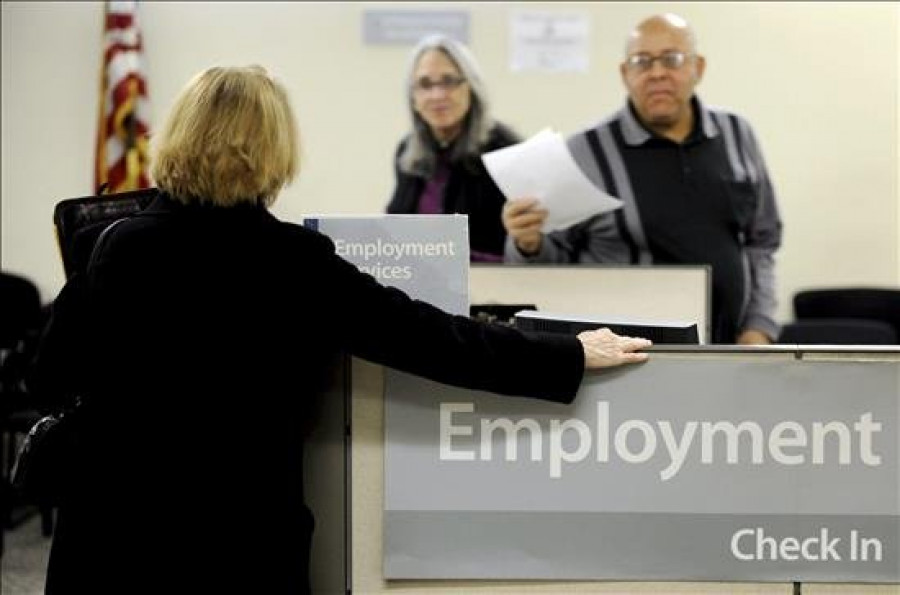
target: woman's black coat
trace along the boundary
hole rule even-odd
[[[37,362],[31,390],[49,402],[73,393],[86,395],[70,482],[60,509],[48,573],[47,593],[222,592],[301,593],[306,591],[308,550],[313,520],[303,503],[302,450],[311,405],[336,354],[344,352],[449,384],[567,402],[573,399],[583,372],[583,353],[576,338],[526,336],[511,329],[485,326],[448,314],[381,285],[336,255],[331,241],[319,233],[277,220],[262,207],[184,206],[162,195],[145,212],[118,225],[103,244],[88,275],[74,277],[59,295]]]

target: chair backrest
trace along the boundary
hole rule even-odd
[[[19,404],[12,396],[23,394],[23,381],[37,343],[44,320],[44,314],[38,288],[31,280],[11,273],[0,272],[0,416],[0,427],[5,422],[7,414]]]
[[[892,326],[896,334],[900,337],[900,288],[881,288],[850,287],[846,288],[830,288],[799,291],[794,297],[793,303],[796,319],[852,318],[877,320],[885,322]]]
[[[135,191],[106,195],[80,197],[62,200],[55,207],[53,217],[61,256],[66,276],[70,277],[77,271],[85,268],[95,241],[104,228],[115,220],[136,214],[145,208],[159,192],[155,187]]]
[[[40,327],[42,320],[42,307],[39,290],[30,279],[6,272],[0,272],[0,296],[2,296],[2,306],[0,306],[0,348],[7,349],[15,347],[20,340],[26,338],[27,334]]]
[[[898,335],[892,326],[886,322],[878,320],[845,318],[806,318],[783,325],[777,343],[798,344],[847,345],[893,345],[898,343]]]

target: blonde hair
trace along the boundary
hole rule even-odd
[[[185,203],[202,202],[225,207],[244,203],[271,205],[282,188],[291,182],[299,169],[298,135],[294,118],[285,89],[260,66],[243,67],[213,67],[195,76],[177,98],[157,143],[151,169],[156,185],[175,199]]]

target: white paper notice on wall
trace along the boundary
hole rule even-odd
[[[511,15],[510,38],[510,67],[513,72],[535,71],[540,72],[587,72],[589,65],[589,45],[590,23],[588,16],[580,13],[540,11],[516,11]]]

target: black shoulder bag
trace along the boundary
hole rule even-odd
[[[21,495],[30,501],[54,505],[58,504],[68,469],[68,457],[75,443],[74,418],[83,405],[83,397],[76,397],[74,401],[43,417],[32,426],[19,448],[11,473],[11,484]],[[113,228],[125,218],[115,221],[107,226],[100,234],[92,251],[88,267],[88,272],[97,260],[101,247]]]

